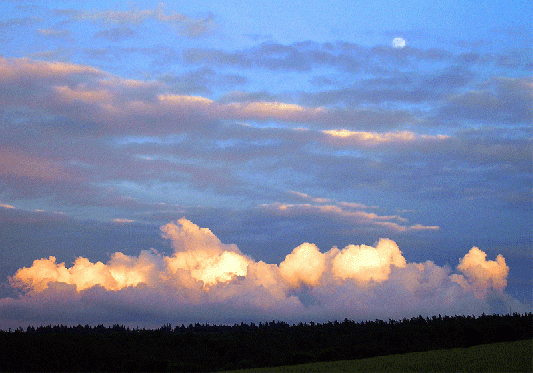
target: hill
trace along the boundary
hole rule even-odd
[[[383,356],[357,360],[348,360],[332,362],[324,362],[269,368],[238,370],[224,373],[331,373],[354,372],[481,372],[533,372],[533,339],[517,341],[487,344],[466,348],[461,348]]]

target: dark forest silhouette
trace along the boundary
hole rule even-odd
[[[409,319],[384,321],[380,320],[357,322],[346,319],[342,322],[310,323],[289,324],[279,321],[260,323],[226,325],[194,324],[173,327],[167,324],[157,329],[134,329],[117,324],[111,327],[82,325],[74,326],[55,325],[21,328],[0,332],[0,371],[210,371],[287,365],[311,362],[366,358],[374,356],[472,346],[481,344],[528,339],[533,338],[533,313],[514,315],[450,316],[417,317]]]

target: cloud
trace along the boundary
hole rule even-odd
[[[454,280],[459,283],[464,288],[474,292],[479,297],[484,297],[491,288],[501,292],[507,286],[507,277],[509,269],[502,255],[498,255],[495,261],[486,261],[486,254],[477,247],[473,247],[461,260],[457,268],[465,276],[457,275]]]
[[[25,58],[0,58],[0,71],[2,80],[13,79],[19,79],[22,77],[39,78],[66,77],[81,74],[86,74],[95,76],[101,76],[105,74],[103,72],[93,67],[63,62],[52,62],[36,61]]]
[[[437,62],[449,60],[453,55],[447,51],[434,49],[423,50],[410,47],[404,48],[400,51],[385,47],[367,47],[347,42],[327,43],[322,44],[309,41],[285,45],[277,43],[263,43],[256,47],[230,52],[212,48],[192,48],[184,51],[183,56],[185,62],[197,64],[208,64],[220,66],[235,66],[243,68],[261,68],[279,71],[283,70],[304,72],[309,71],[316,67],[332,67],[344,72],[375,72],[379,67],[383,68],[393,63],[406,64],[409,59],[418,61]]]
[[[293,191],[290,192],[290,194],[296,196],[301,199],[308,200],[315,203],[327,203],[331,202],[331,199],[325,198],[316,197],[312,197],[304,193]],[[362,205],[358,205],[359,207],[363,207]]]
[[[224,88],[247,84],[248,80],[246,77],[234,74],[221,74],[210,68],[205,67],[200,69],[191,71],[180,75],[169,74],[165,74],[158,78],[159,80],[169,85],[172,89],[174,91],[186,94],[197,93],[207,94],[212,93],[212,87],[222,87]]]
[[[51,38],[68,38],[72,35],[71,34],[69,30],[63,30],[48,28],[44,29],[37,29],[37,33],[40,35]]]
[[[501,254],[495,261],[486,261],[486,254],[474,246],[456,268],[463,274],[452,274],[449,268],[436,266],[433,262],[407,263],[396,243],[388,239],[381,239],[375,246],[349,245],[340,250],[335,247],[322,254],[315,244],[305,243],[297,247],[278,265],[255,261],[241,253],[235,245],[223,244],[208,228],[201,228],[188,220],[182,219],[161,226],[162,236],[170,241],[174,253],[168,256],[153,250],[143,250],[137,257],[115,252],[107,263],[93,262],[79,256],[69,268],[52,256],[34,261],[31,266],[19,269],[9,280],[11,286],[21,292],[17,298],[0,298],[0,318],[11,323],[60,322],[120,322],[150,324],[156,320],[171,322],[207,321],[217,323],[262,320],[272,318],[293,321],[377,317],[405,317],[421,314],[479,313],[493,310],[488,298],[499,297],[501,302],[513,302],[513,309],[520,310],[520,304],[504,294],[508,269]]]
[[[293,122],[300,122],[319,121],[320,117],[328,114],[324,108],[306,108],[299,105],[279,102],[253,102],[239,103],[235,102],[224,104],[219,104],[209,99],[199,96],[173,95],[160,95],[158,98],[162,105],[170,110],[174,108],[178,110],[185,106],[199,110],[207,114],[211,115],[215,114],[219,119],[237,119],[239,120],[248,119],[260,121],[267,120],[279,120]]]
[[[216,27],[212,14],[203,18],[192,18],[184,14],[173,12],[165,13],[163,4],[162,3],[155,9],[110,10],[98,11],[74,10],[58,10],[56,14],[70,17],[70,21],[88,21],[106,24],[135,25],[140,25],[150,20],[155,20],[159,22],[169,24],[176,27],[176,31],[181,35],[191,38],[199,38],[210,34]]]
[[[382,282],[387,280],[391,271],[391,266],[393,265],[399,268],[405,268],[406,262],[395,242],[387,239],[381,239],[375,248],[364,245],[358,246],[354,245],[350,245],[345,248],[333,259],[332,270],[335,275],[343,279],[349,278],[363,284],[371,282]]]
[[[469,45],[466,51],[457,52],[436,48],[422,49],[408,46],[399,50],[385,46],[365,46],[347,42],[321,43],[306,41],[286,45],[277,43],[266,42],[250,48],[229,51],[215,48],[192,48],[184,50],[182,57],[186,63],[197,65],[207,65],[220,68],[235,67],[242,69],[262,69],[280,74],[288,72],[305,74],[327,69],[336,73],[321,76],[314,75],[312,81],[316,83],[316,87],[333,85],[334,89],[312,94],[308,92],[306,96],[318,101],[323,100],[317,105],[326,105],[327,101],[334,102],[343,101],[353,103],[378,103],[386,101],[417,102],[440,100],[446,97],[447,91],[462,88],[475,81],[477,74],[471,69],[477,67],[506,69],[527,68],[529,58],[523,54],[515,52],[500,55],[472,52]],[[354,81],[347,76],[337,75],[346,74],[365,74]],[[292,77],[287,73],[287,79]]]
[[[26,27],[34,24],[43,21],[43,19],[39,17],[26,17],[22,18],[13,18],[6,20],[0,21],[0,29],[8,30],[19,27]]]
[[[449,120],[460,119],[469,120],[496,125],[501,123],[526,125],[533,123],[533,80],[530,78],[494,78],[481,85],[478,89],[466,91],[452,96],[442,107],[439,114],[443,118]]]
[[[314,244],[305,243],[295,248],[291,253],[287,255],[284,261],[280,263],[279,270],[282,277],[289,282],[290,286],[297,287],[302,284],[311,286],[318,285],[320,278],[326,267],[326,262],[324,254],[320,253],[319,249]]]
[[[0,166],[1,164],[0,174],[7,178],[22,179],[35,179],[43,182],[47,182],[57,180],[61,180],[66,181],[71,180],[76,177],[70,174],[64,169],[60,165],[37,156],[33,156],[12,148],[4,148],[0,150]]]
[[[135,221],[131,219],[121,218],[117,218],[112,220],[114,221],[112,222],[119,223],[132,223]]]
[[[208,126],[213,126],[229,120],[262,122],[277,121],[291,128],[295,122],[310,127],[337,127],[342,123],[344,128],[349,129],[353,127],[366,128],[378,125],[397,126],[410,120],[411,116],[404,110],[387,111],[364,109],[345,110],[320,107],[307,107],[292,103],[255,101],[219,103],[207,97],[164,93],[166,86],[161,83],[137,81],[117,78],[95,68],[67,63],[34,61],[26,59],[0,59],[0,81],[6,83],[0,93],[0,99],[5,105],[30,108],[42,113],[41,117],[46,118],[57,117],[64,121],[72,122],[72,126],[83,127],[85,131],[89,130],[97,133],[148,134],[166,135],[178,131],[201,131]],[[148,126],[144,125],[147,119],[152,123]],[[176,118],[182,119],[176,123]]]
[[[404,232],[426,230],[438,230],[439,226],[426,226],[419,224],[411,225],[406,225],[407,219],[397,215],[381,215],[364,211],[367,206],[351,203],[323,204],[288,204],[279,202],[271,204],[264,204],[260,207],[267,210],[277,215],[284,216],[311,216],[315,218],[318,216],[327,217],[346,222],[352,225],[363,225],[383,228],[384,230],[392,232]]]
[[[67,63],[4,58],[0,60],[1,143],[0,183],[6,194],[1,200],[12,204],[21,196],[66,202],[78,215],[84,206],[97,209],[103,214],[99,218],[109,221],[117,217],[138,221],[150,221],[161,212],[158,203],[178,204],[179,209],[208,204],[241,211],[244,205],[253,210],[248,216],[259,210],[291,224],[306,223],[315,228],[319,217],[341,230],[369,234],[375,240],[381,234],[443,232],[456,215],[467,216],[471,213],[454,202],[468,200],[488,206],[483,217],[493,222],[500,221],[501,208],[519,207],[524,211],[530,203],[529,188],[531,130],[517,118],[527,116],[528,79],[492,80],[477,86],[506,104],[513,122],[468,128],[485,109],[480,99],[458,112],[455,119],[446,117],[444,110],[456,100],[465,101],[465,93],[452,94],[428,111],[401,107],[321,106],[306,104],[297,95],[237,92],[218,98],[202,93],[214,85],[222,86],[229,75],[211,67],[193,69],[176,92],[175,82],[160,79],[155,81],[125,79],[90,66]],[[469,76],[466,70],[452,69],[423,76],[384,75],[374,81],[377,90],[415,84],[418,79],[437,79],[434,86],[452,90]],[[353,201],[365,206],[383,206],[382,210],[349,208],[338,201]],[[417,214],[398,216],[395,209],[415,209]],[[295,190],[302,191],[311,198],[289,193]],[[447,75],[458,77],[446,84]],[[433,215],[432,210],[452,212]],[[371,81],[362,84],[370,90]]]
[[[173,256],[165,258],[166,265],[173,274],[181,270],[187,271],[195,280],[203,282],[204,286],[208,286],[223,282],[229,281],[235,276],[246,276],[249,259],[243,256],[235,245],[228,245],[222,244],[218,238],[207,228],[201,228],[186,219],[181,219],[175,223],[170,223],[161,227],[163,237],[171,240],[171,244],[175,251]]]
[[[438,135],[434,136],[430,135],[418,135],[410,131],[394,132],[387,132],[383,133],[341,130],[326,130],[322,132],[331,137],[331,141],[337,141],[337,143],[346,144],[372,145],[388,143],[404,143],[423,140],[444,140],[449,138],[451,136],[443,135]]]
[[[386,122],[386,126],[395,127],[407,122],[411,119],[409,113],[403,110],[386,111],[369,109],[355,109],[351,110],[337,109],[328,109],[324,107],[306,107],[292,103],[256,101],[219,103],[205,97],[168,94],[158,95],[162,110],[170,112],[181,112],[186,106],[189,110],[193,109],[207,118],[227,120],[248,120],[261,122],[274,121],[285,122],[287,127],[292,127],[294,123],[301,123],[309,127],[335,127],[342,125],[349,127],[369,128]]]
[[[98,38],[102,38],[115,42],[121,41],[135,36],[138,34],[130,28],[126,27],[116,27],[114,28],[108,29],[100,31],[94,36]]]

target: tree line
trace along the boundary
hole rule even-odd
[[[373,356],[472,346],[482,344],[533,338],[533,313],[521,314],[515,313],[506,315],[459,316],[438,316],[356,322],[352,320],[290,324],[282,321],[228,325],[193,324],[176,326],[166,324],[156,329],[132,328],[117,324],[111,326],[67,325],[30,326],[25,329],[0,330],[0,371],[161,371],[198,372],[287,365],[312,362],[367,358]]]

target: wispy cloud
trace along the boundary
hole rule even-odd
[[[176,12],[165,12],[165,6],[161,2],[160,5],[154,9],[107,10],[99,11],[76,10],[72,9],[57,10],[56,14],[62,16],[66,16],[72,21],[87,21],[96,22],[104,24],[114,24],[138,26],[150,20],[153,20],[175,26],[176,32],[189,38],[196,38],[203,37],[212,33],[216,26],[212,15],[202,18],[195,18]]]
[[[121,27],[116,27],[100,31],[94,36],[98,38],[103,38],[115,42],[123,40],[134,37],[137,33],[132,29],[128,27],[125,26]]]
[[[263,208],[274,210],[277,214],[289,216],[310,215],[318,218],[322,216],[344,220],[348,223],[355,225],[374,226],[395,232],[404,232],[424,230],[438,230],[439,226],[425,226],[420,224],[410,225],[406,225],[408,219],[395,215],[386,216],[364,211],[359,204],[345,203],[340,203],[335,205],[329,204],[298,204],[272,203],[274,204],[260,206]],[[319,202],[315,198],[315,202]]]
[[[114,221],[112,222],[117,223],[122,223],[120,224],[128,223],[132,223],[135,221],[131,219],[121,218],[116,218],[112,220]]]
[[[54,38],[67,38],[71,36],[71,34],[69,30],[57,29],[51,28],[48,28],[44,29],[37,29],[37,33],[40,35],[47,37]]]
[[[374,145],[378,144],[395,143],[404,143],[422,140],[444,140],[451,137],[447,135],[418,135],[410,131],[380,133],[374,132],[351,131],[347,130],[325,130],[323,133],[330,136],[334,139],[345,144]]]
[[[44,19],[37,17],[25,17],[23,18],[13,18],[5,20],[0,21],[0,29],[12,29],[20,27],[26,27],[40,22]]]

